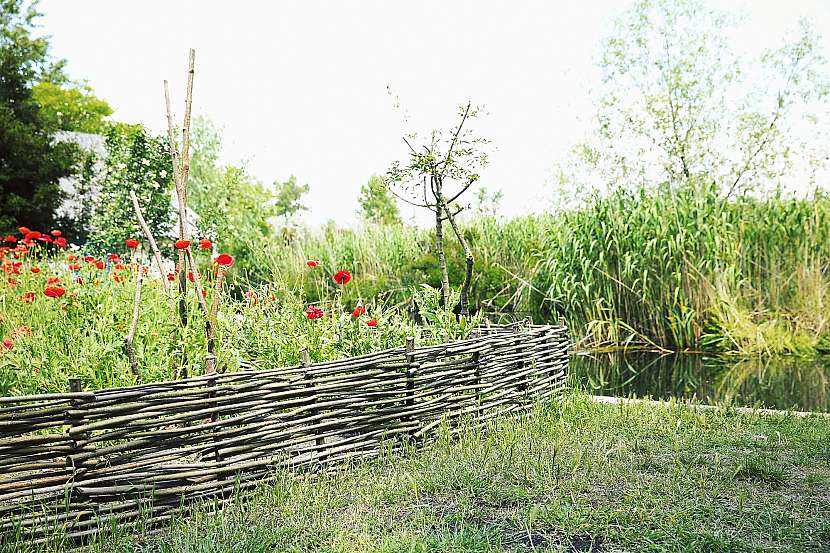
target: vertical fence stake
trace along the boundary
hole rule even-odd
[[[76,489],[77,480],[85,475],[86,470],[76,465],[73,456],[81,453],[82,448],[79,442],[86,442],[88,439],[88,433],[82,433],[81,435],[71,438],[71,453],[67,463],[71,466],[72,474],[72,486],[70,490],[70,498],[76,497],[78,493]],[[77,414],[77,411],[81,410],[83,406],[83,402],[78,399],[72,399],[70,403],[71,409],[76,412],[69,415],[68,419],[69,431],[78,426],[83,424],[84,417]],[[69,390],[72,393],[80,393],[82,390],[82,384],[80,378],[68,378]]]
[[[414,398],[414,344],[415,338],[412,336],[408,336],[405,341],[406,363],[406,395],[405,406],[409,409],[414,408],[415,403]],[[410,430],[410,437],[414,439],[415,430]],[[410,420],[415,421],[414,416],[409,416]]]
[[[473,352],[472,361],[474,364],[474,382],[475,390],[476,414],[477,418],[480,418],[482,413],[481,410],[481,355],[479,351]]]
[[[303,368],[307,369],[311,364],[308,353],[307,348],[302,348],[300,351],[301,364]],[[310,382],[311,376],[308,372],[304,372],[303,376],[303,380],[307,381],[306,388],[314,388],[314,384]],[[316,446],[321,447],[325,445],[325,438],[321,437],[316,437],[315,442]],[[317,413],[317,409],[313,409],[309,412],[313,415]]]
[[[215,373],[213,373],[207,382],[207,386],[209,387],[208,398],[213,399],[217,398],[215,388],[216,384]],[[218,422],[219,418],[218,406],[216,400],[210,404],[212,408],[209,422],[214,423]],[[214,444],[213,451],[214,449],[214,461],[219,464],[222,460],[217,438],[213,436],[212,440]],[[211,434],[216,434],[217,428],[215,427],[211,427]]]

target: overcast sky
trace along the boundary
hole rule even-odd
[[[42,0],[42,31],[52,36],[53,54],[68,59],[70,76],[85,80],[116,109],[115,119],[141,123],[158,132],[165,128],[162,80],[170,79],[177,116],[181,117],[187,49],[196,48],[194,112],[208,116],[224,128],[226,161],[245,162],[251,172],[267,184],[293,175],[310,185],[308,224],[334,219],[343,225],[355,222],[359,187],[374,173],[383,174],[393,159],[403,159],[407,150],[400,137],[404,131],[446,127],[454,122],[458,104],[469,100],[486,108],[487,113],[476,126],[480,134],[491,139],[493,150],[481,181],[489,190],[503,190],[502,209],[507,216],[542,209],[550,204],[552,167],[582,134],[592,114],[589,93],[599,74],[594,64],[600,39],[609,32],[611,18],[629,3],[623,0],[514,2],[454,1],[248,2]],[[823,36],[830,37],[830,3],[826,0],[720,0],[718,6],[746,10],[750,18],[745,42],[753,47],[774,46],[801,15],[812,18]],[[407,124],[386,89],[390,87],[410,118]]]

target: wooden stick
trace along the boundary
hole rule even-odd
[[[141,298],[142,285],[144,270],[140,264],[136,265],[136,276],[135,291],[132,315],[129,330],[124,340],[124,347],[130,363],[130,368],[139,384],[141,381],[141,371],[140,371],[133,346],[133,342],[137,328]]]
[[[149,244],[154,256],[164,290],[167,291],[168,287],[167,281],[162,262],[161,255],[150,229],[144,217],[137,197],[134,190],[130,190],[129,194],[140,226]]]

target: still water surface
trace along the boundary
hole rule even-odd
[[[571,384],[595,394],[625,397],[650,397],[654,399],[682,398],[691,399],[710,404],[759,407],[788,410],[830,412],[830,357],[805,358],[795,357],[736,359],[687,354],[616,353],[612,354],[575,354],[570,357],[570,372]]]

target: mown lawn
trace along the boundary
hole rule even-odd
[[[151,537],[111,535],[92,547],[92,551],[185,552],[356,551],[365,552],[478,551],[830,551],[830,419],[748,415],[722,411],[704,411],[677,405],[601,405],[574,391],[560,403],[540,406],[532,416],[495,423],[487,433],[470,432],[454,439],[444,436],[425,450],[340,469],[336,474],[298,477],[283,473],[275,486],[262,486],[255,495],[217,512],[208,507]]]

